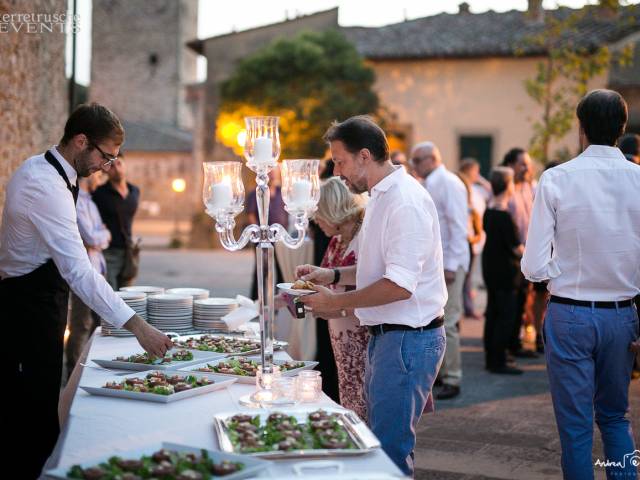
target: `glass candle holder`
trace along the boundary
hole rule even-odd
[[[320,197],[319,160],[295,159],[282,161],[281,166],[282,185],[281,190],[286,210],[293,215],[305,214],[309,215],[315,211]]]
[[[262,370],[262,366],[260,365],[257,370],[256,375],[256,386],[258,390],[265,389],[271,389],[275,380],[281,376],[281,371],[277,365],[272,365],[272,374],[264,374]]]
[[[280,154],[279,123],[279,117],[275,116],[256,116],[252,117],[245,117],[246,135],[244,149],[244,155],[247,161],[247,166],[256,173],[265,173],[275,166]]]
[[[319,371],[311,370],[307,370],[299,373],[299,374],[296,378],[296,397],[301,402],[314,402],[319,399],[322,388],[322,379]]]
[[[232,218],[241,212],[244,208],[245,191],[241,175],[241,171],[242,163],[233,161],[225,162],[203,162],[204,173],[203,194],[203,201],[205,205],[207,214],[217,219]]]
[[[280,376],[274,379],[272,387],[272,400],[268,403],[271,405],[292,405],[297,403],[296,388],[296,382],[294,377]]]

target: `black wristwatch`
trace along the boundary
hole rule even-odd
[[[340,279],[341,276],[340,271],[338,268],[334,268],[333,270],[334,274],[334,278],[332,282],[330,283],[333,285],[335,285],[339,283]]]

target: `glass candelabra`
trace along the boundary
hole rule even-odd
[[[235,217],[243,211],[245,194],[241,173],[242,162],[204,162],[204,177],[203,198],[207,213],[216,220],[216,229],[226,250],[235,251],[242,249],[250,242],[256,243],[257,277],[261,339],[261,360],[262,372],[257,389],[250,397],[248,402],[260,406],[272,400],[273,352],[274,296],[275,286],[274,244],[279,241],[293,249],[298,248],[303,244],[309,217],[316,209],[320,194],[319,160],[282,160],[281,165],[282,185],[281,189],[286,211],[293,217],[296,236],[291,236],[285,227],[276,223],[269,226],[269,173],[276,167],[280,152],[278,117],[269,116],[265,117],[245,117],[246,137],[244,152],[248,167],[256,174],[256,196],[259,224],[248,225],[237,240],[234,236]]]

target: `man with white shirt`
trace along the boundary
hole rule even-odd
[[[370,426],[381,442],[382,448],[406,475],[412,475],[416,426],[423,412],[432,409],[431,390],[444,354],[446,340],[442,318],[447,295],[443,273],[441,240],[436,209],[428,193],[400,166],[394,166],[389,159],[388,143],[382,129],[367,117],[357,116],[331,126],[325,135],[335,164],[334,173],[342,178],[354,193],[370,192],[370,196],[360,234],[358,266],[328,269],[307,265],[297,267],[297,276],[320,285],[337,284],[357,287],[353,291],[335,293],[327,288],[316,286],[318,293],[300,298],[315,315],[325,318],[341,318],[353,313],[370,332],[365,375],[365,388]]]
[[[464,279],[470,263],[470,253],[468,243],[468,225],[469,215],[467,190],[462,180],[455,174],[446,169],[439,150],[433,142],[422,142],[412,149],[411,162],[417,177],[423,180],[425,187],[433,199],[439,219],[444,261],[444,274],[448,292],[448,300],[444,310],[447,347],[439,378],[442,382],[442,388],[435,398],[442,399],[450,399],[460,394],[460,385],[462,377],[462,366],[460,348],[459,324],[463,311],[463,295]]]
[[[148,324],[120,299],[91,264],[78,230],[75,205],[78,193],[77,176],[86,177],[101,169],[107,170],[116,158],[124,137],[124,131],[117,117],[106,108],[97,104],[79,106],[67,120],[63,137],[58,145],[44,153],[27,159],[15,172],[8,184],[0,234],[0,304],[13,341],[5,342],[9,372],[6,383],[12,390],[7,411],[18,428],[9,434],[7,458],[23,458],[25,448],[29,450],[30,461],[21,465],[21,478],[36,478],[55,444],[59,432],[58,409],[63,353],[63,338],[66,323],[69,287],[93,310],[113,325],[126,328],[135,334],[142,347],[152,355],[163,356],[171,342],[164,334]],[[36,431],[26,426],[33,425]]]
[[[608,478],[637,479],[637,470],[631,463],[635,450],[631,426],[627,417],[629,386],[634,355],[629,346],[638,346],[638,315],[632,300],[640,291],[640,166],[627,161],[615,144],[627,122],[627,105],[617,91],[595,90],[586,95],[578,104],[577,115],[580,125],[580,141],[583,151],[578,157],[544,172],[538,184],[521,270],[531,282],[549,280],[548,289],[551,295],[543,328],[547,366],[554,409],[562,447],[562,466],[565,479],[587,480],[594,478],[592,456],[593,414],[602,436]]]

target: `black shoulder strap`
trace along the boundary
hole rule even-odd
[[[72,194],[74,199],[74,203],[78,202],[77,201],[78,195],[78,186],[72,186],[62,166],[52,153],[48,150],[45,154],[45,158],[56,170],[59,174],[64,180],[69,190]]]

